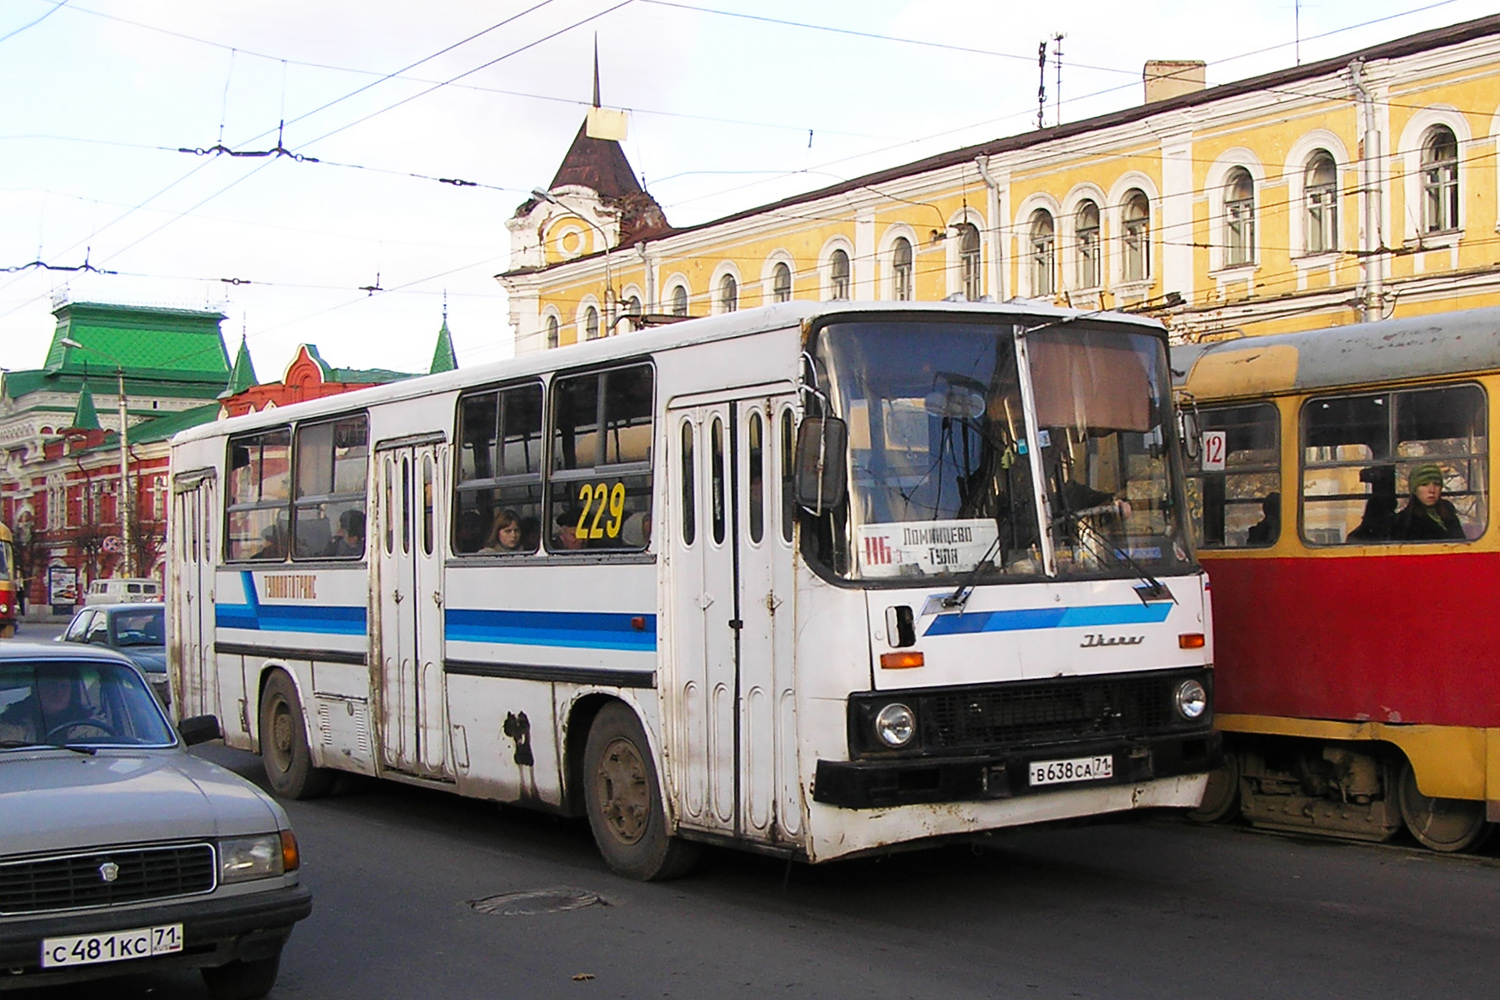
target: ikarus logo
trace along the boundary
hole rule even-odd
[[[1106,636],[1102,634],[1086,634],[1080,645],[1081,648],[1096,648],[1110,646],[1124,646],[1141,644],[1144,640],[1144,635],[1128,636]]]

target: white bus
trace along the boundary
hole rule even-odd
[[[291,798],[318,795],[341,770],[586,817],[608,865],[638,879],[682,874],[700,842],[739,846],[814,862],[1016,825],[1146,808],[1196,806],[1220,750],[1211,726],[1211,630],[1206,581],[1190,546],[1164,329],[1147,319],[1031,306],[798,302],[701,319],[239,417],[185,432],[173,441],[169,592],[174,703],[180,715],[218,714],[229,745],[261,753],[274,790]]]

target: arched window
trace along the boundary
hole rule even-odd
[[[1080,204],[1075,214],[1075,233],[1077,252],[1077,287],[1081,289],[1096,288],[1102,286],[1102,274],[1100,246],[1100,212],[1097,204],[1090,199]]]
[[[719,283],[719,304],[722,312],[731,312],[736,311],[738,304],[738,286],[735,276],[727,273],[721,276]]]
[[[678,284],[673,289],[671,295],[672,315],[685,318],[688,314],[688,291],[684,285]]]
[[[1304,177],[1304,188],[1306,208],[1306,253],[1311,254],[1328,252],[1338,249],[1337,200],[1337,176],[1334,160],[1327,151],[1317,150],[1308,162]]]
[[[850,260],[847,252],[842,249],[835,249],[831,254],[829,264],[830,286],[830,299],[837,300],[846,300],[850,298]]]
[[[632,295],[626,300],[625,307],[626,315],[632,317],[640,317],[642,314],[642,304],[641,300],[638,296]]]
[[[1122,273],[1124,281],[1145,281],[1150,275],[1150,257],[1149,253],[1150,219],[1149,201],[1145,193],[1136,188],[1125,195],[1123,218],[1124,255]]]
[[[1429,131],[1423,143],[1421,168],[1423,189],[1422,218],[1423,232],[1430,233],[1458,230],[1459,226],[1458,144],[1453,132],[1445,126],[1436,126]]]
[[[598,310],[594,306],[590,306],[585,310],[584,322],[587,340],[591,340],[598,339],[600,331],[600,323]]]
[[[560,343],[560,330],[558,317],[554,315],[548,315],[546,319],[546,347],[550,349],[558,347]]]
[[[982,297],[981,245],[979,231],[972,223],[961,223],[958,227],[960,267],[962,290],[966,300],[977,301]]]
[[[898,237],[892,245],[891,255],[892,267],[892,298],[899,301],[905,301],[913,299],[913,251],[911,242],[903,237]]]
[[[1225,187],[1225,263],[1230,266],[1251,264],[1254,259],[1255,233],[1254,182],[1246,169],[1237,167],[1230,172]]]
[[[792,278],[789,266],[784,262],[778,262],[773,271],[773,300],[778,303],[790,301],[792,297]]]
[[[1055,227],[1051,214],[1044,209],[1038,209],[1032,213],[1030,221],[1030,250],[1031,294],[1040,296],[1054,294],[1056,290],[1055,279]]]

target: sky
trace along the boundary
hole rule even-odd
[[[1071,122],[1141,103],[1145,59],[1204,59],[1209,86],[1354,51],[1363,46],[1495,13],[1483,0],[1257,0],[1231,8],[1188,0],[1062,0],[1049,4],[959,0],[0,0],[0,343],[0,369],[39,368],[53,333],[55,298],[220,310],[231,357],[244,334],[261,381],[278,380],[300,343],[313,343],[332,366],[426,371],[445,311],[461,367],[512,354],[505,293],[493,276],[509,267],[509,219],[533,188],[548,184],[592,100],[594,46],[597,41],[602,104],[630,112],[626,155],[673,225],[691,225],[935,153],[1036,128],[1039,42],[1062,33],[1061,78],[1049,47],[1045,123]]]

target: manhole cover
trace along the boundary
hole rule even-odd
[[[611,904],[596,893],[574,888],[560,887],[498,894],[468,901],[469,905],[479,913],[506,915],[529,915],[576,910],[592,906],[606,906]]]

